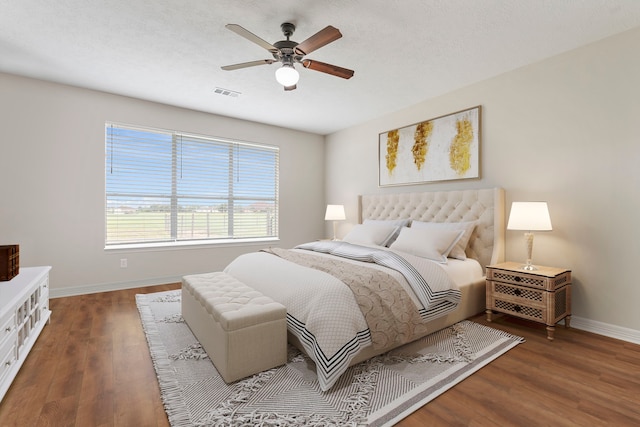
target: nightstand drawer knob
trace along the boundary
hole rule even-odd
[[[514,293],[516,296],[520,296],[521,294],[521,290],[517,289],[516,290],[515,288]]]
[[[521,307],[517,305],[513,307],[514,309],[514,311],[519,312],[521,311]]]
[[[523,279],[519,276],[515,276],[514,279],[514,281],[519,282]]]

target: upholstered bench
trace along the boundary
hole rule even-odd
[[[224,380],[229,383],[248,376],[286,363],[287,349],[286,308],[224,272],[210,273],[184,276],[182,280],[182,315],[185,321],[205,350]]]

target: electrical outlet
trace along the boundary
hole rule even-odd
[[[128,264],[128,262],[126,258],[122,258],[124,259],[120,259],[120,267],[123,268],[127,268]]]

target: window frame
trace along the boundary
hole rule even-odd
[[[107,121],[105,125],[105,178],[104,195],[105,199],[104,212],[104,250],[123,249],[166,249],[192,247],[215,247],[237,245],[263,244],[267,242],[279,241],[280,189],[279,177],[280,173],[280,148],[275,145],[190,133],[179,131],[147,127]],[[152,239],[147,238],[133,239],[122,242],[109,238],[109,220],[110,202],[118,202],[117,197],[145,197],[140,194],[113,191],[109,191],[109,174],[113,167],[113,156],[114,148],[113,129],[125,131],[149,133],[171,137],[171,193],[148,195],[153,197],[169,199],[170,230],[168,238],[163,238],[158,235]],[[182,156],[179,152],[178,143],[182,144],[183,140],[187,140],[194,145],[212,143],[210,148],[223,147],[229,152],[226,162],[209,159],[216,166],[215,170],[224,170],[224,166],[219,166],[226,164],[228,176],[227,182],[228,190],[223,197],[198,196],[218,200],[226,200],[227,209],[223,211],[227,230],[227,236],[221,237],[190,238],[180,237],[179,216],[187,204],[180,204],[179,199],[189,199],[189,187],[185,190],[178,190],[176,172],[176,165]],[[273,167],[273,188],[267,188],[270,194],[265,196],[255,196],[260,191],[254,188],[253,197],[236,195],[232,177],[239,173],[235,168],[241,169],[233,158],[235,151],[239,153],[242,148],[264,155],[273,156],[273,163],[266,162],[259,164]],[[262,236],[243,237],[236,235],[235,218],[240,216],[234,206],[242,206],[242,202],[255,201],[273,203],[267,210],[266,229],[271,231]],[[258,180],[251,185],[257,186]]]

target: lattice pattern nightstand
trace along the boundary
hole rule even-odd
[[[547,337],[550,341],[554,339],[555,324],[565,318],[565,326],[570,328],[571,306],[571,271],[566,269],[538,266],[538,270],[530,271],[521,269],[521,263],[508,262],[487,267],[486,311],[487,321],[491,322],[493,310],[518,317],[546,324]]]

